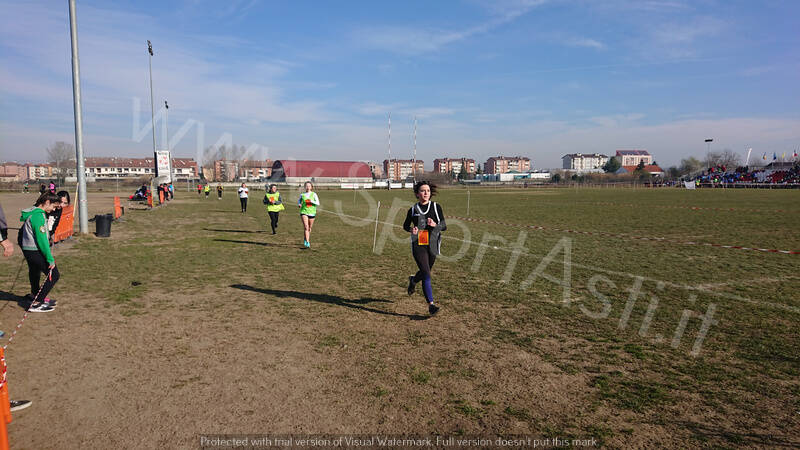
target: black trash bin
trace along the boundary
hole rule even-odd
[[[96,236],[101,237],[110,237],[111,231],[111,224],[113,220],[113,214],[103,214],[101,215],[96,215],[94,219],[96,224]]]

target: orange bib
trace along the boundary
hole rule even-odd
[[[426,230],[420,230],[418,233],[418,244],[421,245],[429,245],[429,232]]]

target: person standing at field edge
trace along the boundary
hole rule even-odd
[[[216,188],[218,196],[218,200],[222,200],[223,190],[224,189],[222,185],[218,183],[218,185]]]
[[[281,195],[277,189],[277,185],[271,184],[268,189],[268,192],[265,194],[264,203],[267,204],[267,209],[270,220],[270,224],[272,229],[272,235],[276,234],[276,229],[278,226],[279,212],[285,209],[283,204]]]
[[[45,300],[50,291],[61,277],[50,249],[46,215],[60,206],[60,199],[56,194],[48,191],[40,196],[33,207],[22,210],[20,220],[23,224],[18,235],[18,243],[22,250],[29,267],[29,277],[31,293],[27,295],[31,303],[27,311],[36,312],[51,312],[54,308]],[[41,273],[46,273],[46,279],[40,288],[39,284]]]
[[[8,238],[7,231],[7,223],[1,204],[0,206],[0,245],[3,249],[3,256],[8,257],[12,256],[14,249],[13,245]],[[28,400],[10,400],[10,411],[17,411],[26,408],[32,404],[32,402]]]
[[[320,204],[318,196],[313,190],[313,184],[309,181],[304,182],[304,191],[300,196],[298,203],[301,218],[304,228],[304,240],[303,244],[305,248],[310,248],[310,235],[316,214],[316,209]]]
[[[240,201],[242,214],[246,213],[247,205],[249,194],[249,190],[244,182],[238,189],[238,194]]]
[[[439,204],[430,200],[436,193],[436,186],[426,181],[419,181],[414,186],[414,193],[419,201],[409,209],[402,228],[411,234],[411,243],[412,255],[419,269],[414,276],[410,276],[407,291],[409,296],[415,292],[416,284],[422,282],[424,295],[428,303],[428,310],[431,315],[436,314],[440,308],[434,304],[432,286],[431,271],[437,257],[440,253],[441,241],[441,233],[447,229],[442,208]]]

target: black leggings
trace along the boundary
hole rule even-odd
[[[433,302],[433,296],[431,284],[431,271],[436,259],[435,255],[431,255],[427,246],[412,245],[412,253],[415,261],[419,269],[413,278],[414,283],[423,282],[423,292],[428,303]]]
[[[268,212],[270,219],[272,231],[275,232],[275,230],[278,226],[279,212],[277,211],[268,211]]]
[[[60,275],[57,267],[53,267],[51,275],[48,264],[42,253],[37,250],[22,250],[29,267],[29,277],[32,297],[34,302],[39,302],[43,301],[59,279]],[[50,274],[46,279],[40,290],[39,281],[41,273]]]
[[[247,197],[243,198],[240,198],[240,200],[242,212],[246,212],[248,199]]]

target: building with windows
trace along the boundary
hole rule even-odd
[[[645,150],[616,150],[616,156],[620,161],[620,166],[637,166],[642,162],[646,165],[653,165],[653,157]]]
[[[383,176],[391,180],[396,180],[401,181],[413,176],[424,172],[424,160],[412,160],[388,159],[383,161]]]
[[[476,174],[476,165],[474,159],[464,158],[440,158],[434,160],[434,172],[439,173],[452,173],[453,175],[457,175],[462,172],[466,174]]]
[[[243,181],[263,181],[271,176],[273,161],[268,159],[266,160],[255,160],[243,161],[239,163],[239,178]]]
[[[531,167],[531,162],[529,158],[520,156],[510,157],[499,156],[497,157],[490,157],[486,162],[484,166],[484,172],[488,174],[496,174],[505,173],[510,171],[523,172],[529,172]]]
[[[602,171],[602,167],[608,162],[609,157],[605,155],[596,153],[590,154],[575,153],[562,156],[562,169],[579,172]]]
[[[96,157],[86,157],[84,164],[87,177],[99,180],[105,179],[128,178],[155,176],[155,164],[153,158]],[[193,179],[198,177],[198,167],[196,162],[191,158],[173,158],[173,169],[176,179]],[[75,176],[75,169],[71,167],[67,174],[70,176]]]
[[[365,162],[369,167],[373,175],[373,178],[378,179],[384,178],[383,177],[383,171],[382,166],[378,163],[371,161],[367,161],[369,162]]]
[[[7,162],[0,164],[0,174],[3,178],[2,179],[6,181],[17,181],[24,180],[29,178],[28,174],[28,170],[25,165],[20,164],[15,162]]]
[[[53,177],[54,175],[53,167],[49,164],[27,164],[25,165],[27,172],[27,179],[31,180],[44,179],[48,179]]]

